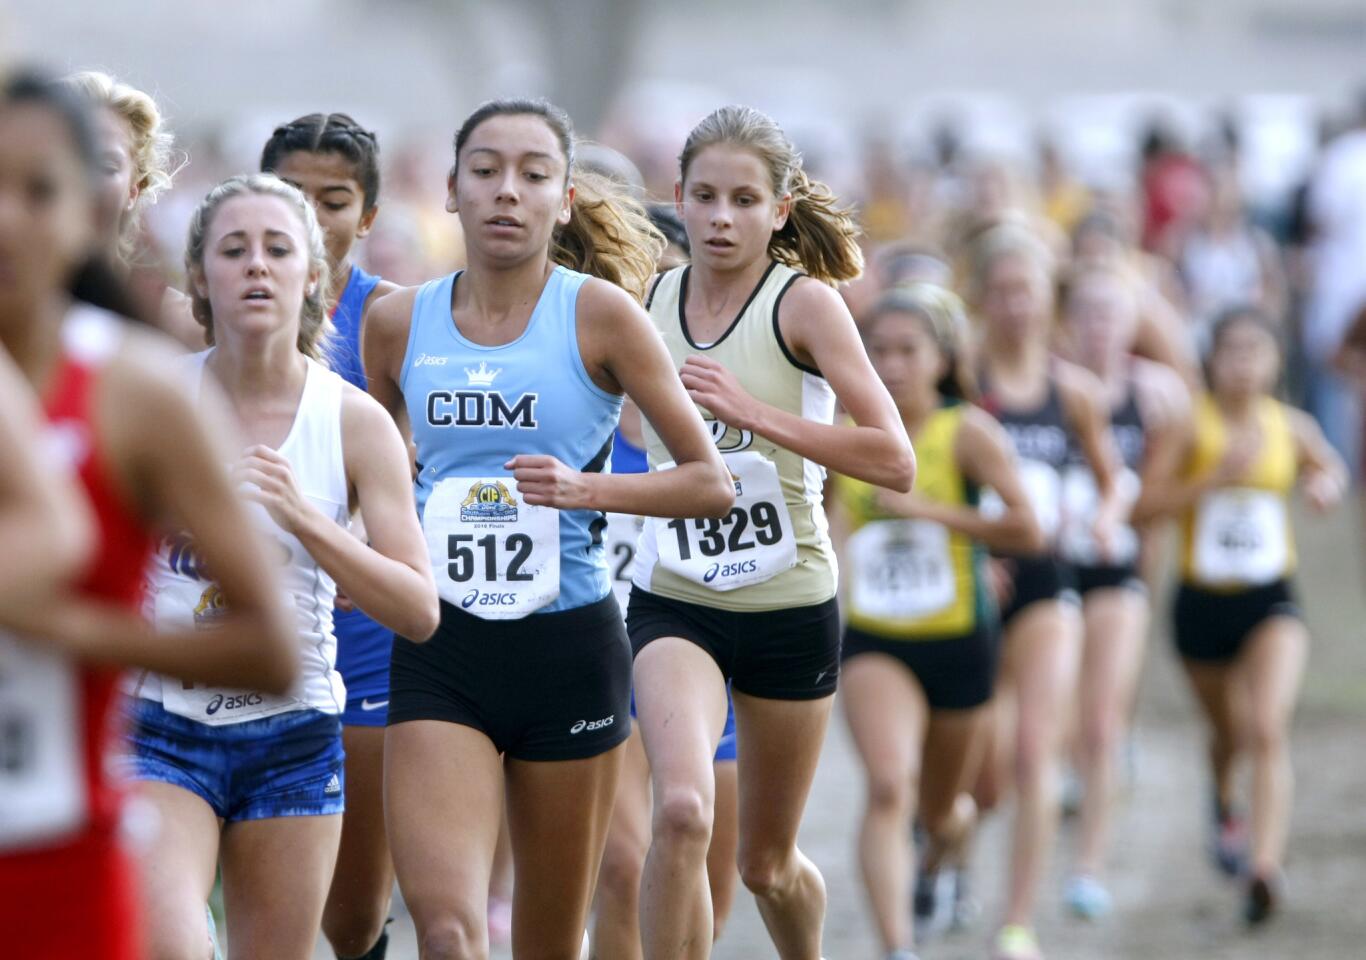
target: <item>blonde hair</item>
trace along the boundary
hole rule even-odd
[[[1043,273],[1044,285],[1051,297],[1053,292],[1051,286],[1056,268],[1054,257],[1044,242],[1027,225],[1014,221],[1005,221],[981,230],[967,242],[965,261],[966,273],[963,285],[966,300],[977,307],[982,302],[991,270],[999,260],[1009,256],[1020,256],[1032,262]]]
[[[231,177],[212,189],[191,216],[185,257],[187,273],[192,277],[203,270],[204,251],[209,228],[218,209],[229,200],[248,195],[275,196],[287,202],[295,212],[304,228],[306,246],[311,268],[319,273],[311,292],[306,289],[301,309],[297,346],[300,352],[315,360],[324,360],[328,343],[334,331],[326,298],[330,285],[330,275],[322,231],[312,206],[300,191],[272,174],[257,174]],[[196,284],[190,283],[193,318],[205,329],[205,341],[211,345],[215,343],[212,310],[208,298],[199,294]]]
[[[173,174],[173,135],[164,127],[164,119],[156,103],[150,95],[101,72],[95,71],[81,71],[68,76],[65,81],[95,106],[110,109],[128,124],[131,130],[130,158],[134,169],[134,181],[139,191],[136,203],[120,222],[119,253],[126,261],[132,258],[136,241],[137,229],[144,207],[156,202],[157,197],[171,186]]]
[[[685,180],[693,160],[704,148],[720,144],[731,145],[750,151],[765,165],[776,198],[791,194],[791,206],[785,226],[773,233],[768,249],[770,257],[831,285],[857,278],[863,272],[863,253],[857,241],[862,232],[849,207],[843,207],[827,185],[810,179],[803,168],[801,155],[774,119],[751,107],[731,105],[722,107],[704,118],[689,134],[679,158],[681,180]]]
[[[454,154],[458,169],[459,154],[478,125],[494,117],[530,115],[542,119],[555,136],[564,154],[567,179],[576,188],[569,223],[555,228],[549,253],[552,262],[621,286],[642,304],[657,262],[666,247],[665,239],[650,219],[644,206],[631,195],[629,186],[579,166],[575,154],[576,142],[571,120],[565,112],[545,99],[509,99],[484,102],[464,122],[454,137]]]

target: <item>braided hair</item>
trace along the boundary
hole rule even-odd
[[[295,152],[339,154],[353,164],[356,182],[361,186],[363,194],[363,213],[373,209],[378,201],[380,182],[379,151],[377,139],[374,133],[361,126],[346,113],[313,113],[296,119],[277,127],[263,149],[260,165],[261,172],[274,172],[286,154]]]

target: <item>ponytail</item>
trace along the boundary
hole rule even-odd
[[[837,198],[825,183],[811,180],[799,165],[793,172],[789,186],[792,197],[790,212],[784,227],[774,233],[769,245],[770,255],[776,260],[803,272],[820,281],[833,284],[854,279],[861,275],[864,264],[863,252],[857,241],[861,231],[849,208],[839,206]]]
[[[578,171],[572,177],[575,192],[570,220],[553,234],[550,256],[555,263],[615,284],[643,303],[651,279],[666,245],[664,237],[652,222],[644,206],[629,195],[621,185],[597,173]]]

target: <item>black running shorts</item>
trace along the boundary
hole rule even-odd
[[[1072,565],[1071,570],[1071,577],[1076,590],[1083,599],[1091,592],[1103,589],[1124,589],[1147,596],[1147,587],[1133,563],[1119,565]]]
[[[993,624],[980,624],[973,632],[959,637],[894,639],[848,627],[844,633],[842,657],[845,661],[866,654],[883,654],[901,662],[919,680],[931,709],[956,710],[975,708],[991,700],[999,660],[999,632]]]
[[[1266,620],[1278,616],[1303,618],[1292,585],[1288,580],[1282,579],[1269,584],[1235,592],[1215,592],[1184,584],[1178,588],[1174,605],[1174,637],[1178,651],[1186,659],[1208,662],[1224,662],[1235,658],[1252,632]]]
[[[1003,629],[1009,626],[1012,620],[1027,608],[1040,601],[1063,600],[1075,600],[1076,595],[1069,568],[1052,556],[1045,554],[1002,558],[1013,574],[1013,592],[1008,603],[1001,611],[1001,622]]]
[[[431,639],[421,644],[396,637],[391,660],[389,726],[415,720],[436,720],[465,725],[485,733],[499,751],[514,759],[534,761],[574,760],[602,754],[626,740],[630,730],[631,655],[616,598],[610,594],[598,602],[570,610],[532,615],[518,620],[486,621],[442,601],[440,626]]]
[[[656,638],[677,637],[698,645],[711,656],[735,691],[756,697],[780,700],[809,700],[829,696],[835,692],[839,670],[840,631],[838,605],[834,598],[816,605],[757,612],[729,611],[664,597],[633,586],[627,611],[627,626],[635,655]]]

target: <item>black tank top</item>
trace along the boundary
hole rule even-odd
[[[1146,430],[1138,402],[1134,381],[1130,377],[1124,398],[1120,405],[1112,409],[1110,416],[1110,427],[1124,467],[1134,472],[1139,473],[1146,449]],[[1073,465],[1089,465],[1076,437],[1069,436],[1069,463]]]
[[[1059,392],[1055,382],[1050,375],[1045,398],[1041,404],[1031,409],[1007,409],[983,379],[982,406],[1000,422],[1009,436],[1019,457],[1045,464],[1060,472],[1068,462],[1072,435],[1065,418]]]

